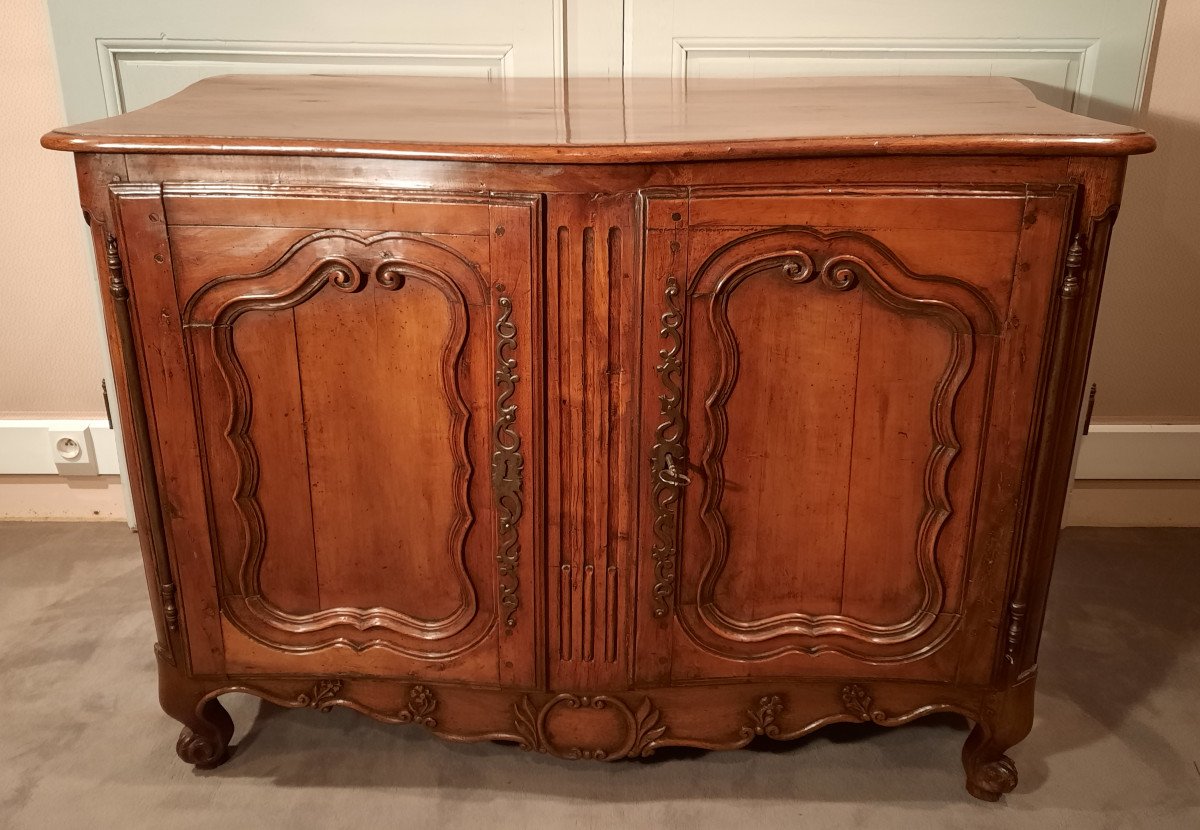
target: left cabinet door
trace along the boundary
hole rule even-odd
[[[114,215],[135,317],[137,359],[143,375],[167,540],[194,674],[349,673],[522,686],[536,683],[535,546],[538,397],[537,196],[495,197],[353,189],[199,185],[113,185]]]

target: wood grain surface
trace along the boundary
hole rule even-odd
[[[984,77],[887,77],[676,80],[666,79],[501,79],[230,75],[204,80],[165,100],[135,112],[51,132],[43,138],[44,147],[81,152],[157,152],[277,154],[578,163],[896,154],[1002,154],[1123,155],[1153,150],[1154,140],[1140,130],[1075,115],[1039,102],[1027,88],[1013,79]]]

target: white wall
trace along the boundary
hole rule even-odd
[[[46,8],[41,0],[20,0],[3,4],[4,46],[0,51],[0,98],[6,110],[0,121],[0,282],[0,418],[102,419],[105,413],[100,387],[106,364],[100,328],[92,296],[92,272],[70,155],[45,151],[39,146],[40,135],[65,121]],[[0,517],[121,519],[126,512],[117,476],[0,475]],[[0,434],[0,453],[11,452]]]
[[[4,47],[0,49],[0,97],[6,109],[0,123],[0,244],[3,293],[0,315],[0,417],[93,417],[104,413],[99,383],[104,373],[97,322],[87,293],[90,276],[71,156],[47,152],[38,145],[42,134],[65,120],[46,11],[41,2],[22,0],[4,5]]]
[[[1165,6],[1147,107],[1135,122],[1158,137],[1159,149],[1153,154],[1130,161],[1122,210],[1116,226],[1093,358],[1092,374],[1099,387],[1095,414],[1102,420],[1200,423],[1200,154],[1200,3],[1195,0],[1169,0]]]

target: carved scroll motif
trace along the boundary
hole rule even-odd
[[[669,276],[665,282],[664,297],[667,309],[661,316],[660,336],[667,341],[667,346],[659,351],[661,361],[656,367],[663,391],[659,396],[661,421],[656,430],[651,456],[653,480],[652,497],[654,508],[653,530],[655,539],[651,552],[655,575],[653,594],[655,617],[663,618],[670,612],[676,579],[678,519],[678,504],[681,488],[687,483],[685,450],[683,445],[684,421],[682,410],[682,374],[683,316],[679,302],[680,284],[674,276]]]
[[[335,707],[343,707],[360,712],[382,722],[400,724],[416,724],[433,730],[439,725],[433,715],[440,702],[434,690],[419,684],[408,687],[404,707],[398,710],[374,705],[355,695],[355,681],[336,678],[319,679],[298,693],[279,693],[263,687],[240,685],[224,687],[207,695],[210,701],[218,695],[233,691],[255,695],[281,706],[292,708],[308,708],[329,714]],[[516,735],[498,734],[499,737],[517,740]]]
[[[519,377],[516,373],[517,363],[515,356],[517,329],[512,319],[512,300],[505,293],[505,286],[497,284],[496,289],[500,314],[495,324],[497,365],[495,375],[497,389],[496,418],[493,434],[492,477],[499,522],[497,560],[499,564],[499,602],[505,616],[505,633],[512,634],[516,623],[515,615],[519,605],[519,581],[517,572],[520,552],[518,525],[523,509],[521,492],[523,464],[520,436],[515,429],[517,404],[511,400]]]

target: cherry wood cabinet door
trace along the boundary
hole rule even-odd
[[[1022,479],[1049,315],[1056,303],[1074,188],[1017,184],[991,187],[711,189],[648,194],[643,211],[647,222],[644,280],[641,529],[637,681],[677,683],[741,676],[886,676],[988,682],[1010,613],[1004,601],[1023,496]]]
[[[461,197],[372,190],[167,184],[113,186],[146,379],[154,403],[157,463],[182,611],[196,673],[337,672],[440,678],[492,685],[530,685],[537,670],[535,546],[538,397],[537,197]]]

